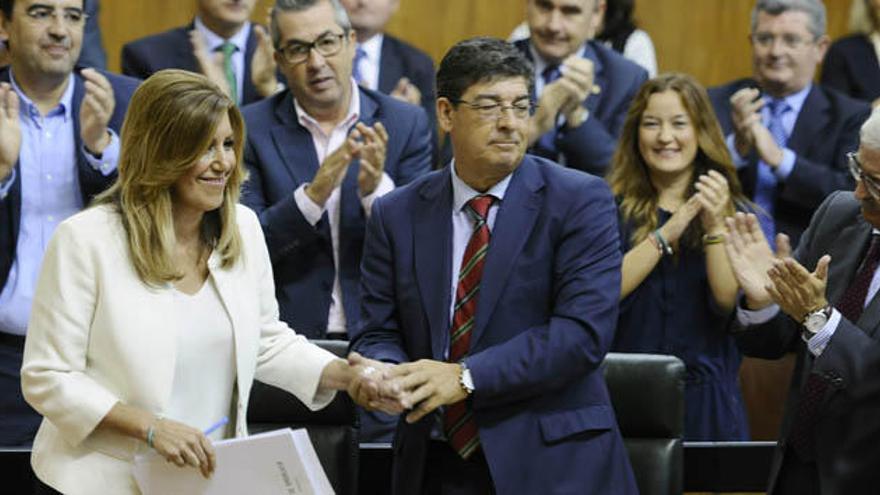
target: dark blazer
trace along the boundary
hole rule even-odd
[[[634,480],[599,365],[611,344],[617,317],[621,262],[615,205],[607,185],[600,179],[527,155],[513,175],[497,215],[483,275],[467,363],[476,387],[471,400],[482,448],[499,494],[524,493],[636,493]],[[362,325],[352,342],[352,349],[379,360],[402,363],[422,359],[443,360],[450,324],[452,176],[448,166],[374,202],[364,247],[362,274]],[[419,493],[425,472],[429,435],[437,417],[430,415],[413,425],[400,420],[393,448],[393,494]]]
[[[538,140],[529,152],[558,162],[560,154],[565,157],[566,166],[582,170],[603,177],[611,161],[626,116],[631,102],[640,87],[649,77],[643,68],[602,44],[590,40],[588,44],[595,55],[594,64],[594,84],[599,87],[599,93],[591,95],[586,99],[583,106],[589,111],[589,117],[582,125],[572,130],[561,130],[557,135],[555,145],[558,153],[541,147]],[[529,47],[529,40],[522,40],[514,43],[531,61],[532,57]]]
[[[325,333],[335,274],[330,225],[326,213],[315,227],[308,223],[296,205],[293,192],[302,184],[311,181],[319,166],[311,134],[299,124],[291,92],[287,90],[242,109],[249,131],[243,159],[251,176],[243,187],[242,202],[256,211],[265,233],[274,273],[276,294],[282,319],[298,332],[310,338],[322,338]],[[430,170],[430,150],[427,118],[421,109],[370,90],[360,89],[360,120],[369,126],[381,121],[388,133],[385,170],[399,187]],[[349,168],[342,184],[339,235],[339,276],[342,289],[344,310],[349,330],[357,323],[359,314],[359,270],[366,218],[358,194],[357,177],[359,166],[355,161]]]
[[[836,91],[814,84],[805,101],[787,144],[797,157],[791,174],[786,181],[778,185],[774,214],[777,231],[788,233],[794,246],[815,210],[830,193],[836,190],[851,190],[854,184],[847,166],[846,153],[857,149],[860,127],[870,114],[870,107],[866,103],[852,99]],[[733,130],[729,99],[738,90],[745,87],[757,87],[757,83],[750,79],[743,79],[709,90],[709,95],[723,132],[725,136],[731,134]],[[759,158],[754,151],[746,158],[749,164],[739,169],[738,174],[744,190],[750,198],[754,198]]]
[[[189,38],[189,32],[195,28],[192,23],[187,26],[175,28],[164,32],[142,38],[125,44],[122,49],[121,64],[122,73],[136,78],[145,79],[157,71],[172,68],[196,72],[200,72],[200,68],[193,52],[193,48]],[[241,96],[242,106],[263,98],[257,91],[251,79],[251,61],[258,42],[256,34],[252,28],[247,40],[244,61],[243,86]]]
[[[842,38],[834,42],[830,47],[823,62],[821,76],[821,83],[837,90],[851,97],[869,102],[869,103],[880,97],[880,66],[875,49],[869,38],[862,34],[858,34]]]
[[[880,433],[880,299],[875,297],[856,323],[842,318],[834,335],[820,357],[813,358],[801,338],[801,326],[781,313],[767,324],[748,327],[735,335],[743,354],[766,359],[778,359],[788,352],[797,352],[797,362],[786,404],[779,445],[771,470],[770,494],[776,485],[784,456],[796,454],[785,446],[802,387],[810,374],[817,375],[829,385],[818,412],[818,420],[813,430],[816,447],[820,492],[830,494],[873,493],[880,482],[880,451],[877,447]],[[815,213],[794,255],[805,267],[812,270],[821,256],[829,253],[832,258],[825,297],[833,304],[838,302],[851,282],[869,244],[872,228],[861,216],[859,203],[850,192],[836,192],[827,198]]]
[[[15,256],[21,211],[21,180],[20,163],[15,163],[16,177],[5,199],[0,200],[0,290],[4,286]],[[83,204],[88,205],[93,197],[111,185],[117,179],[115,170],[110,176],[105,176],[88,164],[81,151],[82,145],[80,134],[80,106],[85,93],[84,80],[79,74],[75,74],[74,82],[73,109],[74,140],[76,149],[71,151],[76,153],[77,173]],[[105,72],[101,72],[109,81],[114,91],[115,107],[108,126],[118,134],[121,130],[122,124],[131,96],[139,84],[138,80]],[[9,67],[0,69],[0,82],[9,82]]]

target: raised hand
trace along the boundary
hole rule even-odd
[[[782,149],[770,132],[759,118],[757,121],[753,122],[751,131],[754,143],[754,147],[762,161],[772,168],[776,168],[782,161],[784,155]]]
[[[575,128],[581,125],[588,115],[583,103],[595,90],[594,85],[595,71],[593,61],[577,56],[571,56],[563,62],[561,81],[570,82],[570,99],[562,106],[561,111],[565,117],[567,127]]]
[[[701,175],[698,179],[696,185],[697,192],[694,196],[701,206],[700,213],[701,223],[706,234],[713,235],[723,232],[725,228],[724,219],[730,200],[730,192],[728,183],[725,177],[717,171],[711,169],[707,174]]]
[[[419,89],[407,78],[403,76],[389,95],[400,100],[406,102],[419,106],[422,100],[422,95]]]
[[[684,204],[680,206],[659,230],[664,239],[671,244],[676,244],[693,219],[700,213],[701,207],[701,203],[695,195],[690,198]]]
[[[763,99],[759,98],[760,94],[759,90],[755,88],[743,88],[734,93],[730,98],[731,112],[731,117],[735,133],[735,144],[737,151],[740,156],[745,156],[752,150],[755,145],[755,141],[752,133],[754,124],[763,125],[761,122],[760,111],[764,104]]]
[[[380,182],[384,172],[388,135],[382,123],[378,121],[374,126],[370,127],[362,123],[358,123],[351,135],[362,143],[359,156],[360,160],[360,166],[358,176],[359,191],[361,196],[367,196],[373,193]]]
[[[350,381],[347,392],[358,405],[371,410],[379,410],[391,414],[400,414],[405,408],[400,400],[401,392],[399,385],[390,378],[390,372],[394,365],[366,358],[355,352],[351,352],[346,360],[355,372],[355,377]]]
[[[21,142],[21,130],[19,118],[19,98],[9,83],[0,83],[0,181],[5,180],[11,173],[19,157]]]
[[[406,415],[406,422],[414,423],[441,406],[457,403],[465,399],[467,395],[460,382],[461,368],[459,364],[424,359],[411,363],[405,363],[397,366],[388,373],[390,377],[396,379],[403,393],[401,400],[402,404],[408,409],[413,409]]]
[[[274,49],[270,35],[263,26],[254,23],[253,28],[258,41],[251,60],[251,79],[259,94],[264,97],[270,96],[276,92],[278,84],[276,76],[277,68],[277,64],[274,57]]]
[[[775,260],[773,266],[769,271],[768,275],[771,282],[766,288],[773,301],[788,315],[796,321],[802,322],[808,313],[827,306],[828,302],[825,296],[828,270],[831,260],[830,255],[824,255],[817,263],[816,269],[811,273],[794,259],[790,257]]]
[[[191,466],[199,469],[205,478],[209,478],[215,469],[216,457],[212,444],[200,430],[169,419],[157,419],[153,424],[152,446],[158,453],[168,461],[180,467]]]
[[[304,191],[315,204],[323,207],[333,190],[340,185],[352,160],[360,155],[360,151],[363,145],[354,133],[350,133],[345,142],[335,151],[325,158],[312,181]]]
[[[218,52],[214,53],[209,52],[202,36],[198,31],[194,30],[189,32],[189,37],[193,50],[193,54],[198,64],[200,72],[219,87],[226,94],[231,97],[231,90],[225,75],[224,67],[223,54]]]
[[[725,249],[735,277],[745,296],[747,308],[755,310],[763,308],[771,304],[773,300],[767,288],[773,284],[769,274],[777,257],[782,258],[790,257],[791,250],[788,238],[785,234],[777,234],[777,253],[773,253],[754,214],[746,214],[739,212],[732,217],[727,217],[726,222],[728,231],[725,241]]]
[[[85,81],[85,93],[80,110],[80,132],[81,138],[87,150],[93,154],[99,155],[111,143],[111,136],[108,130],[108,125],[115,107],[115,101],[113,89],[108,80],[95,69],[83,69],[81,73]]]

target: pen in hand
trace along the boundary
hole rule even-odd
[[[228,417],[224,417],[220,419],[220,420],[213,424],[203,431],[204,435],[209,435],[218,429],[224,426],[229,422]]]

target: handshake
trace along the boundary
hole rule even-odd
[[[460,364],[428,360],[423,360],[395,365],[366,358],[354,352],[348,356],[348,364],[353,374],[346,391],[358,405],[370,410],[378,410],[391,414],[400,414],[407,411],[406,421],[410,423],[416,422],[439,407],[456,403],[466,399],[468,393],[462,385],[460,379],[462,369]]]

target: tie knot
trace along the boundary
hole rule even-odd
[[[559,65],[553,65],[545,68],[542,73],[542,77],[545,84],[551,83],[557,79],[561,76]]]
[[[487,217],[488,211],[495,199],[494,196],[488,195],[479,195],[469,200],[467,204],[469,210],[474,217],[475,215],[475,220],[480,221],[485,221]]]
[[[216,49],[216,51],[221,51],[227,58],[237,51],[237,46],[233,43],[229,41],[226,41],[220,45]]]

